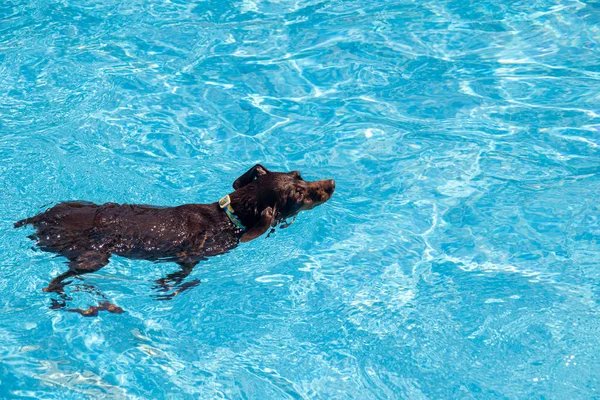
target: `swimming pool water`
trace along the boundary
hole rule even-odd
[[[0,398],[102,398],[270,398],[438,399],[443,398],[598,398],[600,394],[600,230],[598,205],[600,184],[600,3],[574,0],[501,1],[125,0],[4,0],[0,8]],[[292,226],[198,265],[190,278],[203,283],[168,302],[154,299],[153,281],[178,267],[113,257],[108,267],[68,286],[73,306],[87,307],[100,299],[82,286],[91,284],[126,311],[120,315],[102,313],[96,319],[50,309],[52,296],[40,290],[66,267],[63,259],[33,249],[26,229],[12,230],[12,223],[58,201],[73,199],[167,205],[215,201],[230,191],[233,180],[257,161],[274,170],[300,170],[307,179],[336,178],[337,191],[329,203],[301,215]]]

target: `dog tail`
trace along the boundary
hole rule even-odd
[[[14,228],[19,228],[26,225],[33,224],[39,221],[39,215],[38,215],[31,217],[20,220],[14,223]]]
[[[30,223],[30,219],[28,218],[24,218],[26,219],[23,219],[14,223],[14,228],[19,228]]]

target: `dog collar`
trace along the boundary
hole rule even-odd
[[[246,230],[245,226],[244,226],[236,215],[231,205],[230,195],[225,196],[219,200],[219,205],[221,209],[223,209],[233,224],[240,229],[245,230]]]

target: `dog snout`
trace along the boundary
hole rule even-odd
[[[314,182],[310,184],[309,199],[310,199],[303,209],[310,209],[327,201],[331,198],[335,189],[335,180],[320,180]]]
[[[333,193],[335,189],[335,181],[332,179],[327,181],[328,185],[325,186],[325,190],[327,194],[331,196]]]

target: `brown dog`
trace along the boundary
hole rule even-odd
[[[52,280],[44,291],[64,293],[65,279],[96,271],[107,265],[112,254],[134,259],[176,262],[183,269],[156,282],[167,292],[169,282],[180,286],[176,294],[194,285],[181,285],[182,280],[190,274],[194,266],[205,257],[221,254],[236,247],[238,243],[253,240],[289,218],[295,217],[300,211],[309,210],[327,201],[334,192],[335,182],[331,180],[308,182],[303,180],[298,172],[272,172],[260,165],[255,165],[233,183],[234,191],[217,202],[209,204],[191,204],[172,207],[162,207],[108,203],[100,205],[87,202],[66,202],[58,204],[42,213],[15,223],[16,228],[30,224],[37,230],[30,238],[36,239],[40,249],[64,256],[69,260],[69,270]],[[91,307],[89,311],[72,310],[85,314],[96,315],[98,310],[122,312],[118,307],[112,310],[107,303],[100,307]]]

